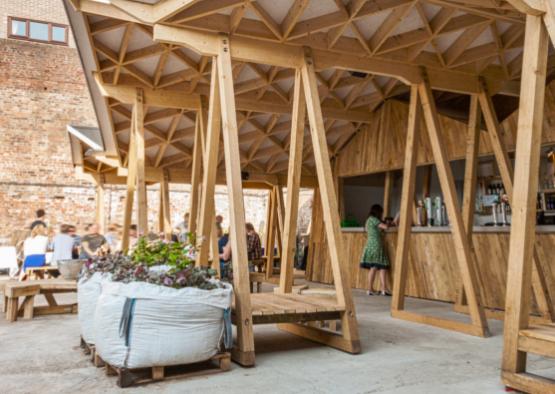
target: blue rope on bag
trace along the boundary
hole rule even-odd
[[[224,346],[227,351],[233,347],[232,321],[231,323],[231,310],[232,309],[228,308],[224,310]]]
[[[125,346],[129,347],[129,342],[131,325],[134,311],[135,307],[135,303],[136,299],[134,298],[126,298],[123,308],[119,326],[119,333],[120,337],[125,337]]]

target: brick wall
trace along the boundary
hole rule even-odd
[[[95,125],[96,120],[77,53],[74,48],[8,39],[0,39],[0,236],[6,236],[14,229],[25,227],[32,218],[34,210],[44,207],[61,222],[65,217],[71,222],[92,221],[91,210],[94,194],[90,184],[77,180],[72,165],[66,128],[67,123]],[[56,4],[61,9],[61,2],[43,2]],[[6,23],[4,19],[0,24],[5,28]]]
[[[72,164],[66,127],[68,123],[96,126],[96,119],[76,50],[72,48],[0,38],[0,238],[8,237],[14,229],[24,228],[30,223],[37,208],[46,208],[49,224],[70,223],[82,226],[94,220],[95,202],[93,185],[76,179]],[[108,187],[106,202],[109,221],[121,223],[124,193],[121,187]],[[249,193],[245,201],[249,214],[247,219],[257,226],[265,220],[265,194]],[[189,192],[186,186],[173,185],[171,195],[173,224],[177,224],[188,206]],[[149,217],[152,227],[157,221],[158,197],[157,188],[153,187],[149,192]],[[217,211],[227,217],[227,195],[221,189],[216,199]]]

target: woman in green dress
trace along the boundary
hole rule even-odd
[[[390,296],[391,294],[387,286],[386,280],[386,276],[390,265],[389,260],[382,243],[381,230],[385,230],[389,227],[381,221],[383,213],[383,208],[379,205],[375,204],[371,208],[365,227],[367,234],[367,241],[362,254],[360,266],[365,269],[369,269],[368,278],[368,282],[369,286],[368,295],[374,295],[373,284],[377,270],[380,272],[381,291],[380,294],[386,296]]]

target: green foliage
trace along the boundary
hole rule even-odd
[[[138,264],[144,264],[149,267],[157,265],[166,265],[178,270],[182,270],[194,263],[194,247],[189,244],[184,247],[181,243],[175,242],[168,243],[160,241],[148,242],[145,237],[139,239],[135,249],[134,250],[131,255],[131,259]]]

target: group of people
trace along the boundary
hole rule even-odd
[[[121,248],[121,235],[120,226],[114,224],[109,226],[107,232],[103,235],[98,224],[94,223],[85,226],[83,235],[79,235],[77,226],[69,224],[61,224],[57,230],[47,223],[45,209],[38,209],[36,213],[36,217],[31,223],[24,239],[14,240],[14,245],[18,253],[18,258],[22,263],[19,274],[20,279],[24,279],[26,268],[43,266],[47,264],[56,267],[62,261],[76,259],[85,259],[96,256],[101,253],[118,250]],[[131,242],[136,242],[137,236],[136,226],[132,225],[130,229]]]
[[[24,279],[26,267],[41,266],[48,263],[56,267],[60,261],[75,259],[86,259],[106,252],[121,250],[121,226],[114,224],[109,226],[105,235],[101,234],[99,226],[95,222],[84,227],[85,235],[79,236],[75,225],[61,224],[58,232],[54,233],[47,223],[45,209],[39,209],[29,228],[30,234],[21,242],[16,242],[20,260],[23,264],[20,270],[20,279]],[[391,225],[382,220],[383,208],[376,204],[371,207],[365,226],[367,233],[367,241],[361,257],[360,267],[368,270],[369,295],[379,294],[387,296],[391,295],[387,285],[388,281],[387,277],[390,263],[381,239],[381,232]],[[218,242],[218,249],[221,277],[225,279],[232,279],[231,259],[232,251],[229,233],[223,230],[223,219],[222,215],[216,215],[216,226]],[[260,237],[251,223],[246,223],[247,256],[250,272],[254,271],[255,264],[261,260],[263,253]],[[185,214],[183,223],[179,227],[178,234],[172,237],[174,241],[185,242],[188,234],[188,214]],[[138,237],[136,225],[131,225],[129,232],[131,248],[137,241]],[[380,293],[373,291],[373,284],[377,273],[379,273],[381,288]],[[51,258],[47,262],[47,252],[51,252]]]
[[[221,277],[227,279],[231,279],[232,274],[231,263],[232,250],[229,235],[228,233],[223,231],[222,223],[224,218],[220,215],[216,215],[216,226],[218,239],[218,243]],[[249,267],[249,271],[254,271],[255,264],[262,258],[263,252],[261,240],[252,223],[246,223],[245,227],[247,244],[247,256]]]

